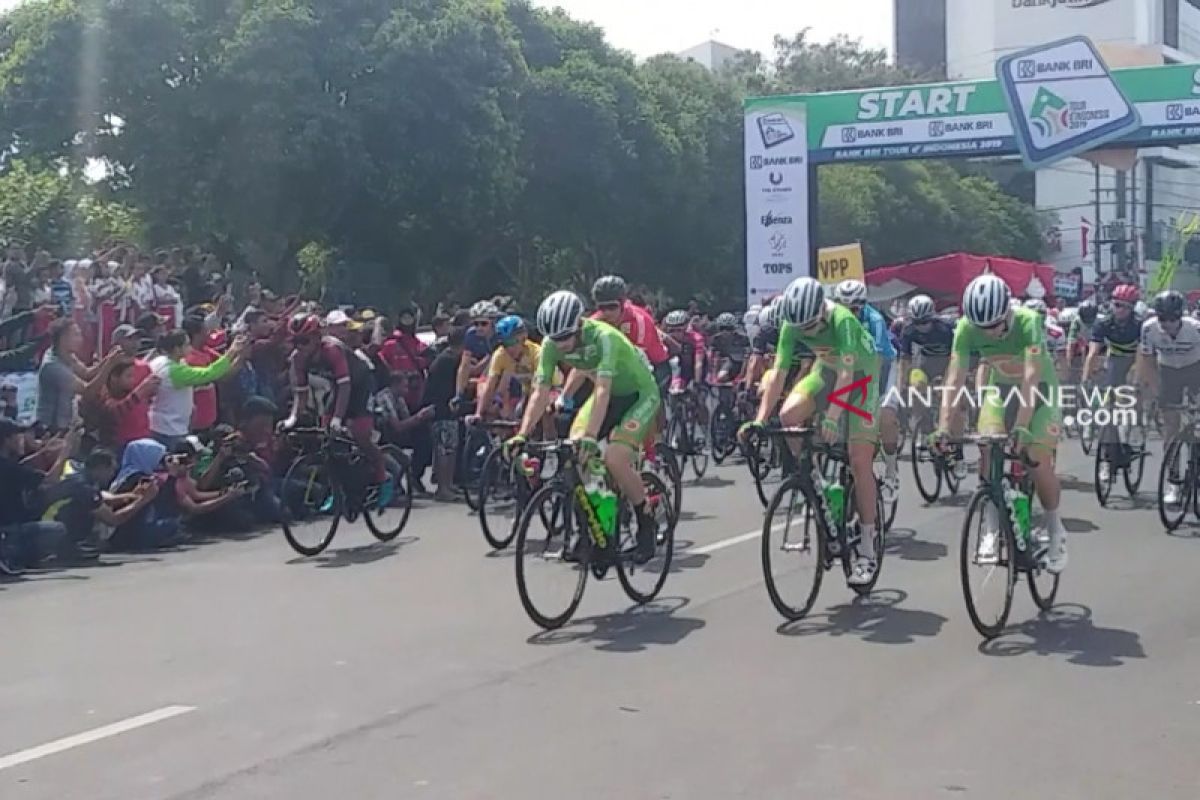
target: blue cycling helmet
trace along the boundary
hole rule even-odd
[[[526,330],[526,326],[524,321],[521,317],[514,315],[509,315],[502,318],[496,323],[495,330],[498,337],[502,342],[508,342],[515,338],[517,334]]]

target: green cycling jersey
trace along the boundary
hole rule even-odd
[[[878,361],[873,338],[851,310],[830,301],[826,301],[826,322],[813,332],[805,333],[796,325],[786,323],[781,333],[776,358],[776,364],[787,364],[792,362],[793,356],[798,347],[807,346],[824,368],[836,369],[851,369],[856,372],[874,374]]]
[[[576,346],[570,353],[565,353],[548,337],[542,345],[535,381],[540,386],[552,386],[556,366],[563,364],[582,371],[593,378],[611,378],[611,391],[614,396],[640,395],[657,397],[658,389],[646,355],[618,329],[598,320],[584,319],[582,323]]]
[[[1040,315],[1035,311],[1025,308],[1015,308],[1012,313],[1007,332],[999,338],[971,324],[966,318],[960,319],[955,332],[952,351],[962,364],[967,364],[971,355],[976,352],[990,367],[989,383],[1010,385],[1023,383],[1026,362],[1032,358],[1040,367],[1039,383],[1057,386],[1057,377],[1052,359],[1046,347],[1044,326]]]

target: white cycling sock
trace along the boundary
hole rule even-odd
[[[862,525],[862,535],[858,547],[858,551],[859,555],[872,560],[875,558],[875,543],[876,525]]]
[[[1064,538],[1066,532],[1062,525],[1058,510],[1051,511],[1048,510],[1043,512],[1043,520],[1047,533],[1053,537]]]
[[[898,453],[893,453],[889,454],[885,451],[883,455],[887,477],[896,477],[898,470]]]

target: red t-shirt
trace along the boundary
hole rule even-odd
[[[191,430],[206,430],[216,424],[218,413],[218,408],[216,387],[213,383],[208,385],[193,387],[193,412],[191,420]],[[199,347],[191,350],[185,360],[188,365],[198,367],[207,366],[220,358],[220,354],[207,347]]]
[[[626,300],[623,304],[622,315],[618,327],[630,341],[642,350],[653,365],[664,363],[669,359],[668,351],[663,342],[654,319],[650,312]],[[599,311],[592,315],[592,319],[602,319]]]

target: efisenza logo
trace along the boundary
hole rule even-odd
[[[789,225],[793,223],[792,217],[773,213],[769,211],[765,215],[760,218],[761,224],[765,227],[770,227],[774,225]]]
[[[1070,128],[1069,121],[1069,104],[1060,97],[1044,87],[1039,87],[1030,111],[1030,122],[1033,128],[1044,138],[1054,138]]]

